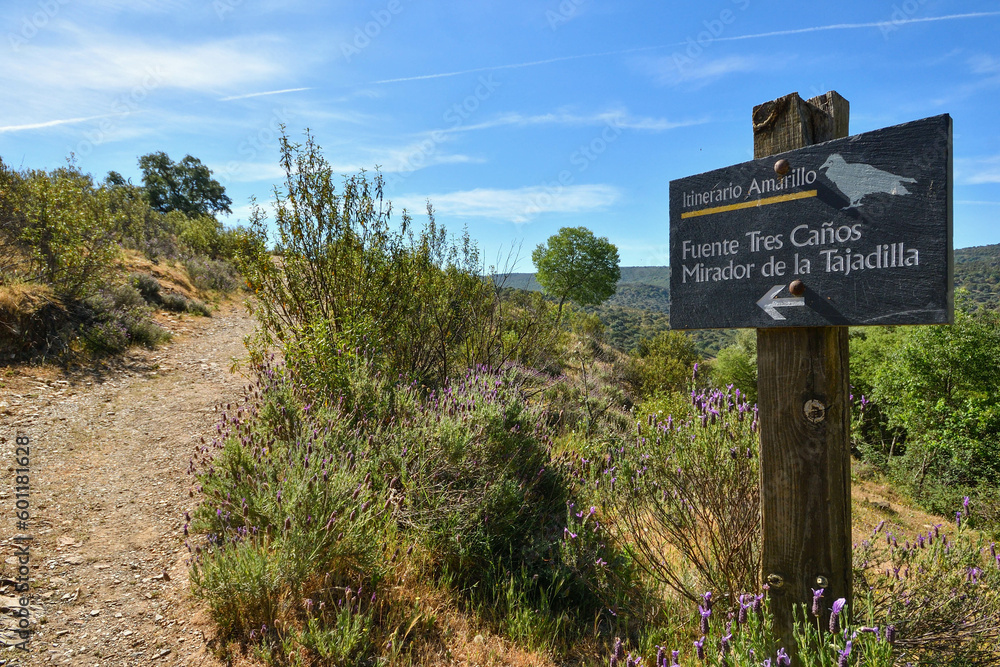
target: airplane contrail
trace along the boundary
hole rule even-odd
[[[60,125],[86,122],[111,116],[111,114],[102,114],[93,116],[54,120],[28,124],[4,126],[0,128],[0,133],[14,132],[46,128]]]
[[[301,88],[294,88],[252,93],[221,98],[217,101],[229,101],[252,98],[256,97],[274,95],[286,93],[311,90],[311,88],[305,87]]]
[[[715,38],[711,41],[737,41],[834,30],[865,29],[920,23],[962,19],[1000,16],[1000,11],[993,11],[926,17],[859,23],[844,23],[767,32],[754,34]],[[448,72],[378,80],[371,84],[384,84],[431,79],[444,78],[479,72],[532,67],[559,62],[656,50],[684,45],[688,42],[676,43],[584,54],[579,54],[511,64],[488,66]]]

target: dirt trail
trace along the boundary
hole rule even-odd
[[[70,372],[34,367],[0,368],[0,567],[0,646],[18,641],[10,631],[16,599],[13,584],[18,568],[14,504],[15,432],[30,437],[30,580],[29,618],[33,629],[28,653],[0,648],[0,665],[219,665],[212,655],[212,628],[202,605],[190,595],[184,532],[184,511],[193,509],[198,496],[190,497],[193,479],[186,471],[197,441],[214,430],[216,404],[235,401],[245,380],[229,372],[231,359],[243,355],[242,337],[253,325],[241,306],[227,304],[211,318],[159,316],[159,323],[177,334],[172,342],[156,350],[134,350],[111,366]]]

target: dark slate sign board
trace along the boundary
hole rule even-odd
[[[824,143],[670,182],[671,328],[681,329],[914,324],[946,324],[953,319],[952,196],[952,120],[947,114]],[[775,162],[786,158],[792,167],[784,177],[776,175]],[[802,297],[791,295],[788,285],[798,279],[806,286]]]

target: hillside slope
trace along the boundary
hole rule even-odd
[[[1000,243],[954,250],[955,266],[955,287],[968,289],[974,302],[993,309],[1000,308]],[[603,305],[609,306],[668,313],[670,308],[669,279],[670,270],[668,266],[647,267],[621,267],[621,277],[618,283],[618,292]],[[540,292],[541,286],[536,282],[534,273],[516,273],[509,276],[505,286]]]

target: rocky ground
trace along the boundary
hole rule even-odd
[[[96,368],[63,369],[45,366],[0,366],[0,627],[0,647],[20,642],[14,631],[20,607],[15,587],[19,565],[15,535],[30,533],[30,638],[26,652],[13,648],[0,648],[0,665],[215,665],[213,630],[203,606],[190,594],[183,514],[196,504],[188,463],[197,442],[214,430],[216,406],[237,399],[245,379],[230,372],[232,358],[243,355],[242,337],[253,327],[242,306],[227,304],[210,318],[159,315],[159,322],[175,334],[174,341],[155,350],[138,349]],[[30,438],[29,526],[19,531],[15,518],[16,436]]]

